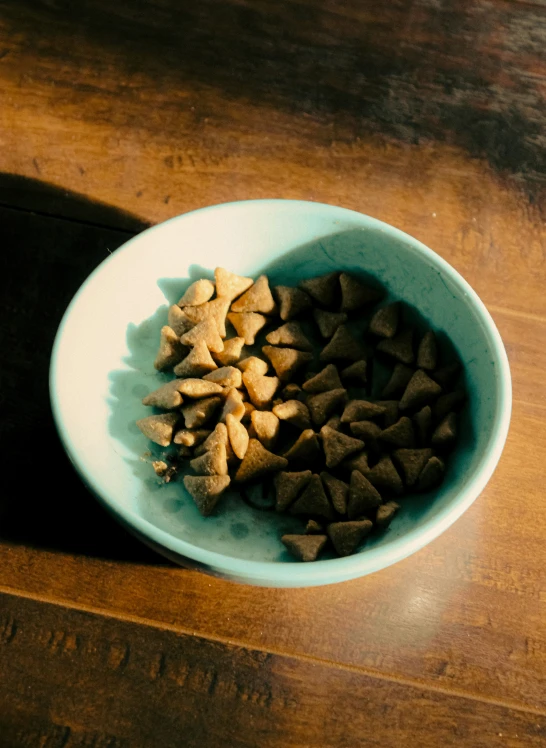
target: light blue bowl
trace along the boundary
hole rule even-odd
[[[179,216],[146,231],[125,244],[95,270],[75,295],[60,325],[52,354],[50,388],[54,417],[65,449],[86,484],[119,521],[157,550],[180,563],[243,582],[280,587],[331,584],[375,572],[416,552],[449,527],[480,494],[497,465],[508,431],[511,409],[511,380],[506,354],[496,326],[475,292],[453,268],[431,250],[405,233],[365,215],[329,205],[294,201],[266,200],[223,204]],[[147,413],[140,399],[165,379],[152,368],[159,331],[166,320],[167,305],[176,301],[190,281],[211,274],[217,264],[248,277],[268,273],[272,284],[296,284],[300,279],[339,269],[376,277],[392,296],[415,306],[434,329],[448,334],[465,368],[469,402],[462,425],[462,438],[442,486],[433,495],[409,497],[387,532],[372,539],[357,555],[305,564],[291,560],[280,542],[281,533],[301,526],[297,520],[249,508],[235,493],[226,496],[216,517],[202,519],[180,482],[161,486],[149,466],[149,446],[133,423]]]

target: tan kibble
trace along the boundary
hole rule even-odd
[[[253,373],[246,370],[243,374],[243,382],[248,392],[251,401],[254,406],[259,409],[264,409],[269,407],[280,384],[278,377],[269,377]]]
[[[218,297],[223,297],[231,302],[252,286],[253,282],[251,278],[244,277],[230,272],[218,266],[215,270],[216,288]]]
[[[254,405],[252,405],[252,403],[245,401],[244,404],[245,412],[242,418],[242,422],[245,423],[250,423],[251,419],[251,415],[256,409]]]
[[[274,413],[267,411],[254,410],[251,414],[251,435],[259,440],[267,450],[273,450],[278,437],[280,424],[279,419]]]
[[[160,340],[158,352],[153,366],[158,370],[163,371],[169,369],[182,360],[187,351],[174,331],[168,326],[164,326],[161,330]]]
[[[339,272],[332,272],[324,275],[300,281],[299,286],[302,289],[323,306],[332,307],[336,305],[339,297]]]
[[[347,393],[342,387],[328,392],[324,392],[309,396],[306,403],[311,415],[313,421],[315,425],[320,426],[332,415],[335,409],[346,401]]]
[[[284,471],[277,474],[274,479],[276,495],[276,510],[280,512],[285,511],[307,485],[312,477],[311,469],[300,472],[288,472]]]
[[[184,485],[194,500],[200,512],[204,516],[209,516],[214,510],[217,505],[220,498],[230,484],[230,478],[226,475],[216,475],[212,476],[184,476]]]
[[[187,379],[179,380],[179,389],[183,396],[193,399],[197,399],[222,393],[223,389],[221,386],[213,382],[195,378],[189,378]]]
[[[372,530],[373,524],[369,519],[364,520],[332,523],[328,526],[328,534],[336,552],[341,557],[345,557],[353,554],[364,539]]]
[[[209,382],[213,382],[224,387],[241,387],[242,383],[242,375],[240,370],[231,366],[222,367],[204,376],[203,379]]]
[[[312,303],[311,299],[308,294],[298,288],[283,286],[277,286],[274,290],[275,295],[279,304],[279,315],[283,321],[288,321],[302,312],[311,307]]]
[[[313,346],[302,330],[301,325],[297,322],[289,322],[269,333],[266,337],[267,342],[271,345],[289,347],[304,351],[313,351]]]
[[[267,276],[261,275],[257,280],[240,298],[233,302],[231,311],[243,313],[253,312],[265,314],[272,314],[277,311],[277,308],[270,289]]]
[[[177,304],[181,307],[188,306],[194,306],[203,304],[211,299],[215,291],[214,283],[206,279],[202,279],[196,281],[190,285]]]
[[[188,447],[193,447],[197,446],[206,440],[212,432],[208,429],[199,429],[193,430],[184,428],[179,430],[176,432],[173,440],[175,444],[179,444]]]
[[[297,400],[289,400],[273,407],[273,412],[278,419],[289,423],[302,430],[311,428],[311,423],[309,410],[305,404]]]
[[[182,403],[183,399],[179,389],[180,380],[176,379],[167,383],[145,396],[142,401],[143,405],[156,407],[168,410],[179,407]]]
[[[233,387],[227,391],[222,411],[219,419],[220,423],[224,423],[228,414],[231,414],[236,420],[240,421],[244,415],[245,411],[245,408],[240,391]]]
[[[320,361],[327,362],[338,360],[346,360],[357,361],[366,358],[367,351],[363,345],[354,338],[348,330],[345,325],[340,325],[330,341],[322,351],[320,355]]]
[[[186,428],[191,429],[201,428],[212,416],[222,402],[221,397],[211,397],[198,400],[188,405],[183,406],[181,410],[184,417]]]
[[[227,447],[229,440],[227,429],[227,426],[223,423],[218,423],[210,434],[203,443],[204,451],[211,449],[215,445],[219,443],[223,444]]]
[[[152,466],[155,472],[158,477],[162,477],[166,474],[168,470],[168,466],[166,462],[160,460],[156,461],[152,461]]]
[[[322,451],[319,443],[317,434],[311,429],[306,429],[300,435],[296,441],[292,446],[284,455],[290,463],[298,465],[313,467],[322,460]]]
[[[229,307],[229,299],[218,298],[207,302],[198,306],[185,307],[184,310],[189,318],[196,324],[206,319],[212,319],[216,324],[220,336],[225,339],[226,333],[225,322]]]
[[[237,458],[242,460],[247,452],[249,441],[249,435],[245,426],[230,413],[226,414],[226,425],[231,446]]]
[[[346,435],[341,432],[325,426],[319,431],[322,438],[322,444],[326,459],[326,464],[328,468],[334,468],[350,455],[363,449],[364,445],[364,441]]]
[[[271,346],[265,346],[261,349],[264,354],[270,361],[277,375],[281,381],[286,382],[293,378],[296,372],[311,361],[313,357],[311,353],[299,351],[292,348],[279,348]]]
[[[304,391],[315,394],[341,388],[343,387],[341,380],[340,380],[337,368],[332,364],[328,364],[323,370],[307,381],[302,386]]]
[[[165,447],[171,443],[175,426],[179,418],[178,413],[165,413],[167,414],[153,415],[137,420],[136,425],[147,438],[160,446]]]
[[[218,368],[211,355],[205,341],[201,340],[196,343],[194,347],[190,350],[188,354],[174,369],[174,373],[179,377],[200,377],[209,372]]]
[[[318,534],[301,535],[291,534],[286,534],[281,537],[282,542],[290,553],[297,559],[304,562],[310,562],[315,561],[327,541],[327,536]]]
[[[261,314],[252,312],[244,313],[237,313],[231,312],[227,315],[228,321],[232,324],[236,331],[238,336],[243,338],[246,345],[254,345],[256,336],[267,323],[267,318]]]
[[[224,345],[223,350],[216,354],[214,357],[216,361],[224,366],[230,366],[235,364],[239,361],[245,341],[243,337],[234,337],[224,341]]]
[[[187,316],[183,310],[177,305],[173,305],[169,308],[168,315],[168,325],[170,326],[177,336],[181,336],[192,328],[194,324]]]
[[[243,372],[247,372],[259,375],[265,375],[269,368],[268,363],[259,357],[254,356],[250,356],[237,363],[237,367]]]
[[[339,280],[342,300],[340,309],[344,312],[354,311],[368,305],[375,304],[382,298],[383,294],[381,291],[366,285],[356,278],[346,273],[341,273]]]
[[[250,480],[254,480],[269,473],[283,470],[288,466],[288,461],[284,458],[276,455],[266,449],[258,439],[250,439],[247,451],[243,460],[237,471],[235,478],[238,482],[245,482]]]
[[[200,456],[190,461],[190,467],[199,475],[227,475],[228,471],[226,449],[224,444],[219,443]]]
[[[197,342],[204,341],[211,352],[218,353],[222,351],[224,347],[223,341],[218,332],[217,326],[213,319],[209,318],[198,323],[190,330],[182,335],[181,342],[185,345],[190,347],[195,346]]]
[[[367,376],[368,370],[367,361],[363,359],[358,361],[357,361],[342,370],[341,377],[343,381],[352,382],[362,386],[367,384]]]
[[[332,312],[323,310],[318,308],[313,310],[313,315],[319,329],[320,334],[324,338],[331,338],[340,326],[346,322],[348,318],[347,314],[340,312]]]

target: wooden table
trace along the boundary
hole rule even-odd
[[[236,747],[314,748],[370,746],[546,746],[546,239],[544,230],[546,157],[546,6],[543,0],[395,0],[385,3],[362,0],[198,0],[81,0],[0,0],[0,281],[2,285],[0,423],[3,486],[0,501],[0,746],[8,748]],[[358,581],[317,589],[283,590],[244,587],[173,566],[131,539],[103,512],[76,478],[56,438],[48,404],[47,367],[54,332],[69,299],[92,268],[137,230],[185,211],[221,201],[272,196],[330,202],[368,213],[402,228],[435,249],[463,274],[486,302],[505,340],[514,378],[513,424],[499,468],[479,500],[447,533],[404,562]]]

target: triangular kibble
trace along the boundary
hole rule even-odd
[[[428,330],[423,337],[419,345],[417,355],[417,366],[422,369],[433,370],[437,367],[438,358],[437,341],[434,332]]]
[[[191,284],[178,302],[179,307],[191,306],[195,306],[203,304],[211,299],[215,291],[215,287],[214,283],[207,279],[200,279]]]
[[[210,476],[188,476],[184,476],[184,485],[194,500],[200,512],[204,516],[209,516],[214,510],[217,505],[220,498],[230,484],[230,478],[226,475],[222,476],[218,475]]]
[[[254,312],[264,314],[272,314],[278,310],[270,289],[267,276],[261,275],[256,281],[247,291],[232,304],[232,311],[238,313],[245,313]]]
[[[376,418],[384,414],[385,410],[384,405],[367,400],[351,400],[346,405],[341,418],[341,423],[348,423]]]
[[[316,308],[313,311],[313,316],[319,329],[321,336],[326,339],[332,337],[340,325],[344,324],[348,319],[347,314],[340,312],[332,312]]]
[[[292,555],[299,560],[305,562],[310,562],[315,561],[327,541],[327,536],[318,534],[308,535],[285,534],[281,537],[281,541]]]
[[[340,468],[351,473],[356,470],[365,475],[369,472],[368,455],[368,451],[363,451],[345,460],[341,463]]]
[[[251,426],[253,434],[263,445],[267,450],[272,450],[276,443],[280,429],[279,419],[275,413],[267,411],[254,410],[251,414]]]
[[[331,475],[329,472],[324,471],[320,473],[321,479],[333,506],[337,513],[342,515],[346,514],[348,501],[349,488],[348,484]]]
[[[194,323],[189,319],[185,313],[177,304],[170,306],[168,313],[168,324],[177,336],[181,336],[193,327]]]
[[[273,407],[273,412],[278,419],[289,423],[302,430],[310,428],[311,424],[309,410],[305,404],[297,400],[289,400]]]
[[[401,396],[404,392],[414,373],[414,369],[404,364],[397,363],[394,368],[390,379],[383,389],[381,395],[383,398],[387,399]]]
[[[311,307],[312,303],[311,299],[308,294],[298,288],[285,286],[276,286],[274,292],[279,304],[279,315],[283,321],[287,321],[295,317],[302,312]]]
[[[186,397],[193,399],[208,397],[222,393],[223,389],[221,386],[215,383],[196,378],[188,378],[186,379],[179,380],[179,391]]]
[[[223,297],[231,302],[251,287],[254,281],[250,278],[241,276],[230,272],[218,266],[215,270],[216,291],[218,297]]]
[[[220,397],[215,396],[198,400],[182,407],[181,411],[184,417],[186,428],[190,429],[199,428],[205,424],[212,416],[222,401]]]
[[[226,425],[231,446],[237,458],[242,460],[244,457],[248,448],[249,440],[248,432],[244,425],[229,412],[226,416]]]
[[[396,334],[398,326],[400,314],[400,307],[399,303],[394,303],[377,310],[371,318],[369,326],[369,331],[373,334],[385,338],[391,338]]]
[[[343,381],[354,382],[361,386],[366,385],[368,378],[368,367],[366,359],[362,359],[351,364],[341,371],[341,377]]]
[[[203,379],[208,382],[215,383],[224,387],[234,387],[239,388],[242,384],[242,376],[241,372],[238,368],[231,366],[225,366],[204,375]]]
[[[236,331],[238,336],[242,337],[246,345],[253,345],[257,334],[267,323],[267,318],[261,314],[252,312],[240,313],[229,312],[227,316],[228,320],[232,324]]]
[[[363,449],[364,443],[362,440],[346,435],[339,431],[324,426],[321,430],[322,444],[326,460],[326,466],[329,468],[334,468],[350,455]]]
[[[242,420],[245,410],[244,404],[240,390],[232,387],[225,392],[225,398],[223,407],[219,419],[220,422],[224,423],[228,414],[230,414],[238,421]]]
[[[338,522],[329,524],[328,529],[328,534],[336,552],[341,557],[345,557],[353,554],[366,536],[369,534],[373,526],[372,522],[367,519],[358,521]]]
[[[343,387],[342,383],[339,377],[338,371],[335,365],[329,364],[320,372],[303,384],[303,390],[310,393],[319,393],[331,390],[338,389]]]
[[[208,429],[195,429],[195,430],[183,428],[178,430],[175,434],[173,441],[174,443],[188,447],[194,447],[204,442],[209,437],[212,432]]]
[[[353,470],[351,476],[349,489],[348,510],[348,516],[350,520],[362,518],[369,510],[381,505],[381,495],[374,485],[358,470]]]
[[[254,373],[251,371],[245,371],[243,374],[243,382],[247,390],[251,401],[254,406],[259,409],[264,409],[270,406],[274,396],[280,384],[279,379],[275,376],[270,377]]]
[[[226,331],[225,324],[226,318],[229,308],[229,300],[222,298],[217,298],[212,301],[207,302],[198,306],[185,307],[184,310],[188,317],[196,324],[206,319],[211,319],[215,322],[219,334],[222,338],[226,338]]]
[[[238,362],[240,358],[245,341],[243,337],[234,337],[223,341],[223,349],[214,356],[215,360],[223,366],[231,366]]]
[[[431,439],[432,446],[444,449],[452,447],[457,437],[457,418],[456,413],[452,412],[447,415],[443,419],[433,432]]]
[[[300,281],[299,286],[302,289],[323,306],[332,307],[336,305],[339,295],[339,272],[332,272],[321,276]]]
[[[286,469],[288,462],[285,458],[276,455],[266,449],[259,440],[251,438],[244,458],[236,473],[235,478],[238,482],[244,482],[257,479],[269,473]]]
[[[142,403],[146,406],[151,406],[161,408],[167,410],[178,407],[182,404],[183,399],[179,389],[180,380],[174,379],[160,387],[143,398]]]
[[[443,461],[435,455],[428,460],[420,475],[417,486],[419,491],[427,491],[439,485],[443,479],[445,471],[445,465]]]
[[[161,330],[159,348],[154,362],[154,366],[157,370],[162,371],[172,368],[176,364],[181,361],[187,350],[181,343],[179,338],[173,330],[168,326],[164,326]]]
[[[429,441],[431,432],[432,420],[432,412],[430,406],[425,406],[413,416],[413,420],[417,439],[419,446],[425,446]]]
[[[320,476],[315,474],[311,478],[301,495],[291,506],[289,510],[291,514],[298,515],[302,515],[306,517],[316,517],[330,521],[334,519],[335,515],[332,507],[325,492]]]
[[[306,429],[300,435],[296,441],[292,446],[284,455],[290,463],[298,465],[313,467],[323,459],[323,454],[319,442],[317,434],[311,429]]]
[[[301,325],[297,322],[288,322],[270,333],[266,336],[266,341],[272,345],[279,346],[288,347],[303,351],[313,351],[313,346],[302,330]]]
[[[268,363],[262,359],[256,356],[250,356],[238,362],[237,367],[243,372],[248,372],[259,375],[265,375],[269,368]]]
[[[345,325],[340,325],[329,342],[325,347],[320,354],[320,360],[324,362],[329,362],[337,360],[344,360],[357,361],[366,358],[367,351],[364,346],[353,337]]]
[[[381,340],[377,345],[376,350],[389,356],[400,362],[408,365],[413,363],[415,359],[413,348],[413,330],[410,328],[400,332],[392,338],[386,338]]]
[[[368,471],[366,477],[378,490],[396,494],[397,495],[403,493],[403,486],[402,481],[394,465],[390,456],[384,456],[379,461],[372,469]]]
[[[409,449],[403,448],[396,450],[393,454],[393,459],[398,467],[404,479],[406,486],[411,487],[416,484],[423,469],[430,458],[433,454],[432,450],[428,448],[418,449]]]
[[[204,341],[211,352],[218,353],[222,351],[224,347],[223,341],[218,332],[217,326],[215,322],[212,318],[207,318],[198,323],[187,332],[181,336],[181,342],[185,345],[190,347],[195,346],[197,342]]]
[[[410,418],[403,416],[394,424],[380,433],[380,439],[383,444],[390,448],[406,448],[410,449],[415,447],[415,436],[412,422]]]
[[[274,479],[274,483],[276,494],[276,503],[275,507],[277,511],[281,512],[285,511],[307,485],[311,479],[312,473],[309,469],[301,472],[279,472]]]
[[[375,521],[376,526],[384,530],[389,526],[396,513],[400,508],[399,504],[393,501],[389,501],[377,508],[377,511]]]
[[[347,394],[345,388],[339,388],[328,392],[324,392],[309,396],[306,403],[311,415],[312,420],[317,426],[321,426],[332,414],[336,408],[341,407],[346,400]]]
[[[313,357],[311,353],[297,350],[290,348],[280,348],[272,346],[262,346],[262,352],[270,361],[279,379],[284,382],[289,381],[295,374],[300,369],[311,361]]]
[[[167,414],[154,415],[143,418],[136,421],[136,425],[147,438],[160,446],[165,447],[171,443],[175,426],[179,418],[179,413],[165,413]]]
[[[432,379],[423,370],[418,369],[412,376],[408,383],[400,402],[400,409],[404,410],[421,408],[425,405],[429,404],[441,394],[442,390],[439,384]]]
[[[200,456],[195,458],[190,461],[190,467],[199,475],[227,475],[228,472],[226,446],[222,443],[218,443]]]
[[[211,355],[204,340],[199,340],[189,352],[187,356],[175,366],[174,373],[180,377],[200,377],[209,372],[218,368]]]
[[[341,304],[340,311],[345,312],[354,311],[368,305],[376,304],[382,298],[383,293],[372,287],[366,285],[353,276],[346,273],[341,273],[339,279],[341,290]]]

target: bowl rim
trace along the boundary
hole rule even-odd
[[[71,300],[60,322],[52,348],[49,376],[50,397],[54,421],[63,447],[83,482],[119,521],[151,541],[159,552],[164,547],[169,554],[189,559],[206,569],[246,582],[275,586],[310,586],[328,584],[359,577],[387,567],[418,551],[445,531],[462,515],[481,493],[492,475],[500,458],[507,436],[511,417],[512,399],[511,375],[507,356],[499,331],[484,304],[468,282],[444,259],[420,241],[391,225],[360,212],[324,203],[309,201],[277,199],[256,199],[216,204],[181,214],[148,228],[131,238],[100,263],[83,282]],[[238,558],[202,548],[177,538],[117,503],[115,496],[103,495],[91,475],[87,473],[72,442],[57,395],[59,353],[65,327],[84,290],[113,262],[123,254],[130,252],[133,245],[144,237],[159,234],[165,226],[190,220],[196,214],[253,208],[258,206],[275,207],[280,205],[321,213],[327,211],[333,218],[358,220],[362,227],[381,231],[404,243],[409,251],[422,255],[439,271],[447,276],[473,307],[488,341],[497,372],[496,387],[497,408],[494,416],[489,443],[472,475],[455,500],[417,528],[410,530],[390,543],[344,558],[321,560],[308,565],[300,562],[255,561]]]

